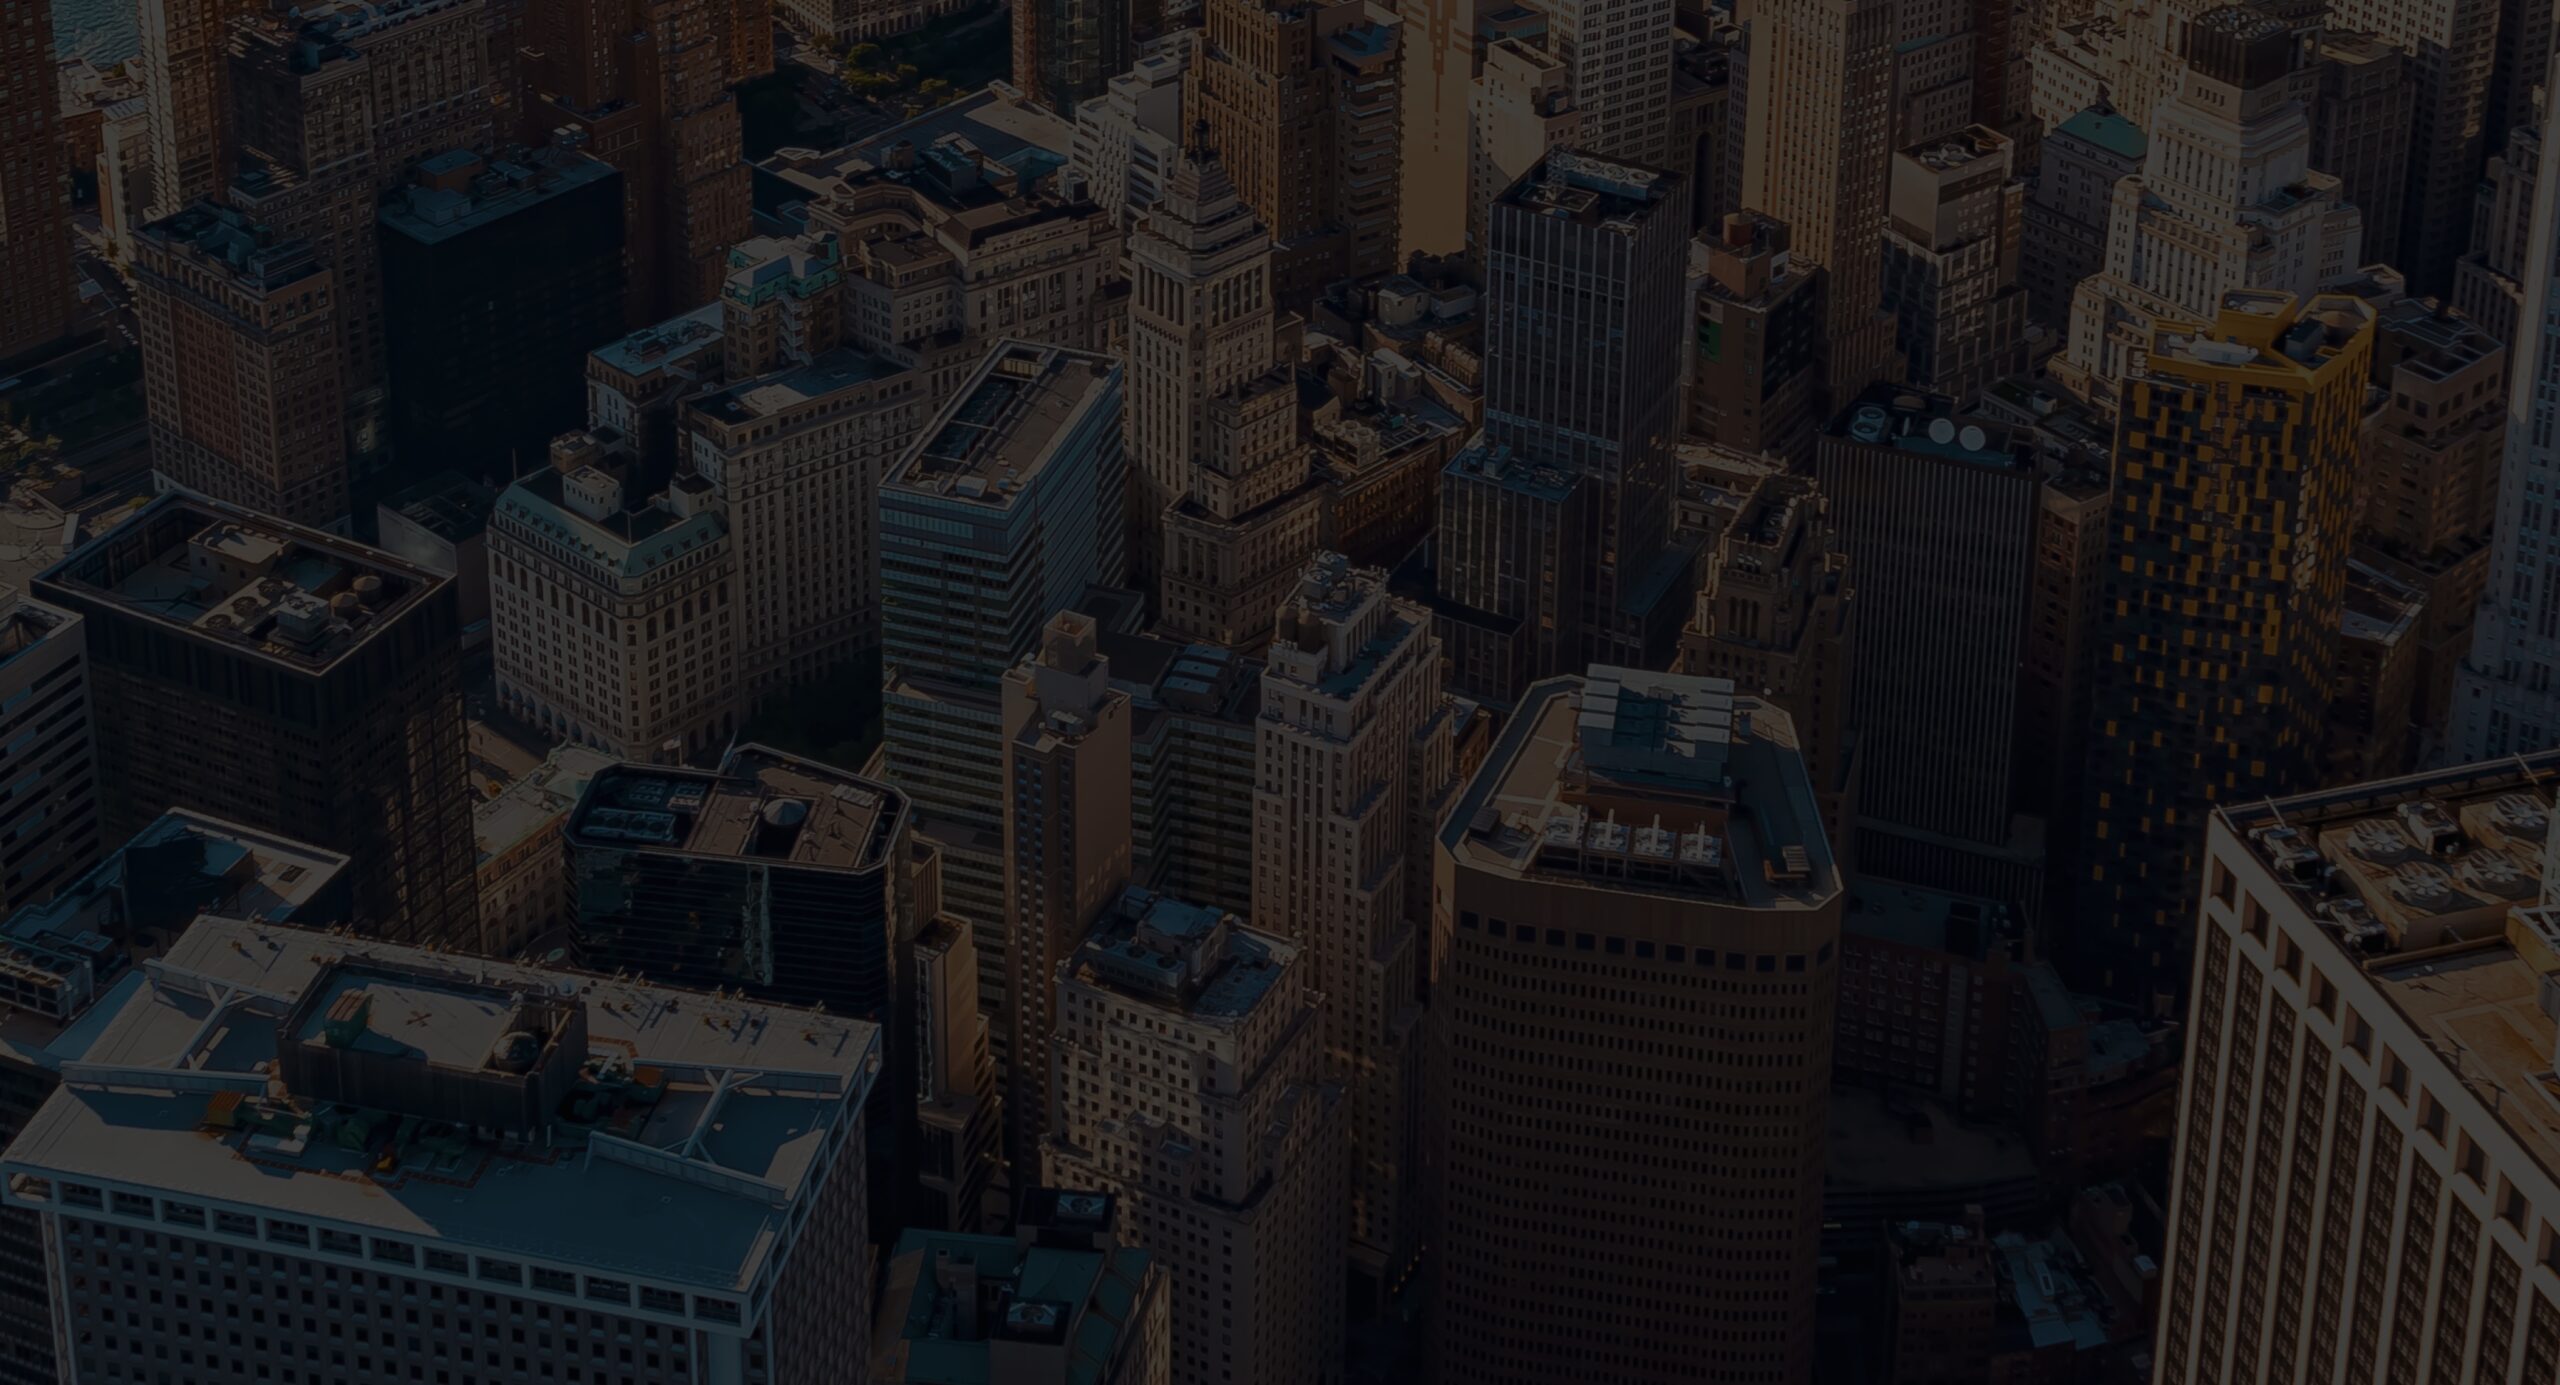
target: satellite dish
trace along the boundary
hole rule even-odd
[[[1986,432],[1981,427],[1969,425],[1962,429],[1960,436],[1961,446],[1970,451],[1983,451],[1988,441]]]
[[[1931,421],[1928,431],[1930,439],[1935,443],[1942,445],[1952,443],[1956,437],[1956,428],[1952,421],[1945,418],[1938,418]]]

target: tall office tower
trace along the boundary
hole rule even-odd
[[[1469,242],[1468,211],[1477,83],[1489,58],[1482,35],[1486,7],[1469,0],[1399,0],[1395,10],[1401,32],[1400,260],[1417,252],[1441,256],[1464,252]]]
[[[1849,722],[1859,738],[1859,829],[1853,845],[1860,868],[1913,884],[2023,899],[2038,863],[2013,851],[2020,667],[2029,619],[2041,500],[2034,441],[2022,431],[1958,411],[1945,397],[1912,395],[1881,385],[1838,415],[1820,441],[1815,469],[1860,593]],[[1927,736],[1896,734],[1894,727],[1935,727]]]
[[[73,613],[21,596],[0,608],[0,738],[0,774],[12,787],[9,803],[0,806],[0,909],[16,910],[43,901],[98,859],[101,850],[95,741],[84,621]]]
[[[1180,150],[1157,199],[1128,238],[1129,340],[1125,434],[1129,466],[1131,580],[1168,611],[1175,593],[1167,567],[1167,510],[1193,494],[1194,476],[1214,454],[1229,466],[1267,466],[1295,435],[1295,388],[1281,361],[1280,317],[1274,305],[1272,238],[1241,203],[1218,158],[1194,143]],[[1270,416],[1277,407],[1289,411],[1285,421]]]
[[[1855,578],[1818,485],[1808,478],[1776,473],[1763,478],[1743,500],[1729,528],[1715,539],[1689,626],[1684,630],[1675,672],[1750,688],[1797,726],[1801,753],[1829,837],[1845,842],[1854,817],[1857,758],[1848,717],[1859,612]]]
[[[2173,1385],[2210,1380],[2539,1380],[2560,1371],[2560,1284],[2549,1265],[2551,1230],[2560,1216],[2560,1119],[2543,1096],[2556,1028],[2544,997],[2560,971],[2560,938],[2547,871],[2551,780],[2560,756],[2544,753],[2275,801],[2236,801],[2202,821],[2205,869],[2160,1293],[2155,1379]]]
[[[1567,66],[1538,40],[1508,39],[1487,47],[1480,77],[1470,96],[1465,189],[1465,246],[1479,259],[1486,253],[1492,204],[1556,148],[1579,146],[1585,113],[1575,104]]]
[[[1158,1259],[1172,1285],[1173,1385],[1340,1385],[1345,1306],[1338,1279],[1345,1251],[1341,1092],[1323,1082],[1319,1012],[1330,999],[1307,985],[1302,945],[1245,926],[1234,916],[1134,888],[1117,900],[1058,974],[1051,1117],[1043,1153],[1046,1181],[1053,1186],[1104,1190],[1118,1198],[1125,1238]]]
[[[2038,146],[2039,168],[2022,215],[2020,278],[2027,290],[2030,321],[2057,334],[2067,328],[2073,294],[2079,282],[2104,270],[2115,182],[2144,168],[2147,139],[2140,127],[2111,108],[2099,105],[2079,112],[2044,132]]]
[[[1168,1385],[1171,1360],[1170,1288],[1158,1257],[1121,1242],[1116,1199],[1097,1193],[1035,1188],[1026,1199],[1020,1223],[1011,1237],[914,1230],[900,1238],[886,1267],[867,1380],[872,1385],[941,1385],[956,1380],[1070,1380],[1098,1385]]]
[[[1040,982],[1017,989],[1001,1019],[1009,1034],[1002,1079],[1006,1161],[1020,1184],[1036,1181],[1041,1140],[1050,1127],[1051,1040],[1059,1025],[1051,977],[1131,883],[1131,701],[1111,685],[1108,663],[1099,653],[1094,619],[1069,610],[1044,625],[1037,652],[1004,674],[1000,726],[1003,739],[1006,974]]]
[[[908,886],[913,905],[914,935],[902,941],[896,966],[914,998],[911,1019],[916,1069],[917,1180],[906,1219],[911,1226],[963,1231],[1001,1224],[1007,1212],[993,1197],[1001,1136],[1000,1101],[989,1042],[990,1020],[978,1008],[979,965],[973,929],[941,910],[939,856],[929,846],[910,838]]]
[[[1736,209],[1728,173],[1734,154],[1737,89],[1733,75],[1738,29],[1717,26],[1703,41],[1682,34],[1675,38],[1672,116],[1667,164],[1690,181],[1692,228],[1710,228],[1725,212]]]
[[[14,1140],[58,1086],[61,1060],[49,1048],[125,980],[137,953],[157,954],[201,914],[280,923],[300,918],[316,924],[343,922],[347,895],[344,857],[208,819],[171,812],[43,903],[17,908],[0,927],[0,953],[12,975],[9,998],[0,1004],[11,1038],[0,1054],[0,1142]],[[0,1381],[12,1385],[51,1385],[59,1379],[43,1221],[26,1211],[0,1207]]]
[[[2491,158],[2476,194],[2469,250],[2457,263],[2450,298],[2451,306],[2479,325],[2495,340],[2517,349],[2525,334],[2519,327],[2529,249],[2538,205],[2535,201],[2547,128],[2543,118],[2509,130],[2503,151]]]
[[[349,512],[349,482],[342,407],[342,378],[334,277],[307,240],[288,237],[240,212],[205,204],[146,226],[136,239],[135,306],[141,333],[145,398],[155,474],[171,485],[301,523],[331,525]]]
[[[2093,643],[2108,564],[2112,479],[2104,453],[2093,449],[2074,456],[2048,457],[2043,464],[2037,546],[2028,626],[2023,650],[2018,726],[2017,807],[2045,819],[2048,848],[2046,886],[2038,897],[2051,898],[2056,877],[2075,860],[2081,776],[2085,769],[2093,670]]]
[[[234,22],[228,82],[239,171],[227,192],[230,202],[289,235],[307,239],[332,274],[352,461],[363,473],[378,443],[386,353],[377,215],[381,195],[397,187],[418,163],[448,151],[487,149],[494,134],[484,72],[483,0],[456,0],[392,10],[349,0],[331,1],[288,11],[265,11]]]
[[[2202,821],[2219,806],[2296,790],[2316,775],[2341,618],[2362,412],[2373,350],[2373,309],[2343,294],[2300,301],[2278,292],[2234,291],[2212,327],[2173,323],[2156,330],[2145,373],[2127,381],[2118,427],[2114,560],[2099,626],[2085,832],[2092,856],[2073,939],[2081,986],[2146,1006],[2173,994],[2185,976]],[[2198,626],[2200,612],[2220,612],[2215,625]]]
[[[1974,399],[1985,387],[2027,369],[2027,297],[2021,282],[2021,238],[2025,185],[2013,174],[2014,145],[1986,126],[1969,125],[1940,140],[1898,151],[1893,160],[1889,224],[1884,240],[1884,305],[1896,316],[1896,347],[1906,361],[1906,382],[1962,401]]]
[[[557,147],[487,156],[468,150],[447,151],[415,167],[410,182],[382,205],[379,216],[390,429],[404,484],[448,469],[500,485],[540,463],[551,438],[586,422],[584,367],[588,351],[620,335],[625,287],[621,177],[611,166],[573,149]]]
[[[1133,228],[1159,196],[1163,180],[1174,170],[1184,144],[1183,92],[1190,56],[1187,46],[1142,56],[1125,72],[1111,78],[1102,97],[1078,105],[1069,163],[1095,203],[1111,214],[1125,230]]]
[[[1428,867],[1428,838],[1451,782],[1450,719],[1427,612],[1387,596],[1384,572],[1355,570],[1339,555],[1325,553],[1306,566],[1298,586],[1279,607],[1259,706],[1252,915],[1260,926],[1296,942],[1305,983],[1326,997],[1320,1017],[1326,1076],[1348,1095],[1350,1248],[1355,1284],[1380,1297],[1422,1242],[1417,1104],[1423,1057],[1420,1008],[1429,956],[1416,876]]]
[[[1134,55],[1133,18],[1127,0],[1028,0],[1014,9],[1011,17],[1012,72],[1014,81],[1028,98],[1072,120],[1082,105],[1103,95],[1111,78],[1128,69]]]
[[[1825,377],[1835,399],[1844,399],[1891,372],[1892,319],[1881,307],[1882,256],[1894,119],[1891,104],[1897,31],[1894,0],[1768,0],[1754,15],[1739,204],[1770,215],[1790,227],[1793,256],[1827,272]]]
[[[2396,267],[2402,268],[2414,293],[2440,295],[2450,286],[2454,262],[2467,248],[2473,189],[2496,131],[2490,107],[2497,56],[2501,0],[2331,0],[2327,21],[2342,29],[2369,34],[2404,51],[2407,79],[2416,90],[2405,135],[2409,183],[2403,201]],[[2549,63],[2548,50],[2530,57],[2535,69]]]
[[[1892,95],[1891,147],[1899,149],[1943,139],[1974,123],[1977,48],[1972,0],[1897,0]]]
[[[111,256],[128,265],[137,256],[132,237],[142,226],[153,199],[149,158],[149,113],[143,98],[137,95],[107,106],[99,133],[99,150],[93,167],[98,193],[97,216]]]
[[[1562,63],[1574,102],[1585,113],[1576,148],[1606,159],[1656,169],[1685,169],[1688,161],[1672,148],[1675,12],[1673,0],[1572,0],[1549,9],[1545,46]]]
[[[2496,512],[2510,521],[2498,525],[2479,628],[2458,684],[2454,747],[2461,758],[2479,758],[2537,749],[2560,740],[2560,690],[2555,690],[2553,670],[2560,662],[2560,563],[2541,549],[2553,511],[2540,476],[2560,454],[2552,417],[2560,402],[2560,249],[2560,206],[2546,193],[2535,202],[2529,242],[2520,264],[2515,340],[2509,344],[2507,430]],[[2560,100],[2547,98],[2534,187],[2545,190],[2560,188]],[[2553,61],[2551,91],[2560,92],[2560,60]]]
[[[1552,466],[1587,494],[1576,531],[1555,536],[1575,570],[1557,661],[1539,660],[1533,677],[1579,662],[1618,659],[1655,666],[1667,662],[1694,591],[1695,547],[1669,530],[1677,427],[1688,235],[1685,185],[1677,176],[1559,149],[1503,194],[1492,209],[1487,256],[1482,447],[1514,453],[1532,468]],[[1507,544],[1488,556],[1508,574],[1526,577]],[[1484,538],[1460,536],[1453,544],[1461,552]],[[1461,572],[1449,578],[1465,586],[1481,580]],[[1497,616],[1517,619],[1521,610],[1492,607]]]
[[[567,0],[531,10],[523,137],[537,141],[564,127],[584,132],[586,150],[622,172],[628,265],[625,323],[635,329],[712,301],[720,293],[727,249],[750,232],[749,168],[744,164],[730,50],[735,24],[730,0]]]
[[[2537,91],[2544,82],[2550,62],[2560,55],[2560,13],[2549,0],[2502,0],[2497,27],[2497,40],[2490,94],[2482,112],[2488,146],[2502,149],[2514,130],[2537,123],[2539,112]]]
[[[1132,697],[1132,878],[1151,889],[1242,915],[1253,908],[1254,801],[1262,663],[1224,647],[1176,642],[1154,635],[1105,634],[1100,641],[1116,687]]]
[[[52,55],[54,34],[50,4],[35,0],[0,15],[0,361],[23,357],[68,338],[75,310],[65,145],[58,129],[61,101]]]
[[[1821,272],[1793,261],[1788,226],[1765,215],[1746,211],[1725,213],[1714,236],[1702,237],[1704,273],[1695,284],[1696,325],[1689,344],[1686,433],[1692,439],[1746,454],[1775,454],[1800,463],[1810,458],[1822,406],[1823,293]]]
[[[677,425],[690,458],[724,515],[737,562],[733,619],[738,663],[730,671],[751,707],[823,677],[880,642],[879,494],[882,479],[913,440],[931,402],[923,375],[869,352],[836,348],[761,377],[734,379],[727,388],[691,398],[680,408]]]
[[[1121,581],[1124,471],[1121,370],[1111,357],[1009,340],[999,343],[880,488],[883,692],[882,774],[909,797],[917,835],[940,853],[942,909],[976,930],[982,1014],[1011,1013],[1005,920],[1003,676],[1036,646],[1050,616],[1075,607],[1087,588]],[[994,1034],[999,1071],[1010,1059],[1010,1035]]]
[[[1451,691],[1502,707],[1514,703],[1542,670],[1567,666],[1578,653],[1582,585],[1588,579],[1580,543],[1594,499],[1591,488],[1560,464],[1536,461],[1506,446],[1487,445],[1480,435],[1447,464],[1440,479],[1439,522],[1433,534],[1435,624],[1449,664]]]
[[[2497,515],[2501,458],[2506,436],[2508,352],[2475,324],[2429,300],[2401,299],[2382,309],[2376,326],[2375,377],[2383,391],[2365,414],[2356,501],[2357,556],[2424,595],[2424,614],[2410,641],[2418,669],[2409,715],[2423,757],[2445,741],[2452,730],[2456,676],[2471,646],[2489,573]]]
[[[2312,114],[2311,166],[2338,177],[2341,196],[2362,212],[2364,230],[2360,257],[2364,262],[2405,268],[2402,250],[2403,213],[2409,188],[2413,107],[2417,91],[2407,52],[2371,35],[2339,32],[2321,35],[2316,57],[2319,92]]]
[[[2337,178],[2310,168],[2311,127],[2301,93],[2302,43],[2290,24],[2251,8],[2229,6],[2204,13],[2187,26],[2186,72],[2176,94],[2152,112],[2144,173],[2118,181],[2114,189],[2105,273],[2083,282],[2075,293],[2065,356],[2056,362],[2057,378],[2102,412],[2112,412],[2131,363],[2161,319],[2210,320],[2227,292],[2247,286],[2303,296],[2350,273],[2360,264],[2361,213],[2343,200]]]
[[[1433,991],[1430,1137],[1438,1148],[1441,1284],[1430,1344],[1441,1379],[1487,1382],[1805,1381],[1810,1376],[1842,890],[1788,716],[1720,681],[1602,667],[1534,687],[1438,831],[1434,928],[1449,951]],[[1523,1016],[1569,1013],[1569,1024],[1522,1026]]]
[[[64,1082],[0,1160],[11,1206],[43,1217],[55,1320],[93,1323],[67,1344],[81,1379],[133,1378],[174,1359],[191,1379],[240,1381],[263,1369],[331,1380],[403,1380],[411,1368],[482,1380],[526,1368],[625,1377],[652,1385],[711,1380],[810,1385],[862,1378],[869,1322],[842,1309],[870,1295],[862,1163],[844,1157],[881,1056],[878,1029],[857,1020],[246,921],[204,918],[65,1047]],[[178,1279],[172,1263],[229,1256],[241,1272],[221,1291]],[[324,1319],[297,1312],[304,1277],[341,1301]],[[413,1339],[387,1328],[411,1310],[445,1319]],[[162,1250],[128,1263],[120,1249],[144,1235]],[[369,1341],[345,1331],[349,1317],[376,1323]],[[165,1295],[147,1318],[121,1306]]]
[[[372,937],[456,946],[476,935],[476,897],[456,600],[449,580],[358,544],[181,493],[165,493],[38,575],[33,595],[80,616],[88,629],[103,830],[110,841],[135,832],[175,804],[349,854],[357,872],[352,922]]]
[[[1207,136],[1246,206],[1272,237],[1274,296],[1283,307],[1302,309],[1329,283],[1400,268],[1399,207],[1400,29],[1358,0],[1295,5],[1272,0],[1208,0],[1185,94],[1189,116],[1207,125]]]
[[[500,494],[488,526],[492,654],[498,705],[541,731],[627,759],[696,758],[714,753],[736,733],[748,712],[737,660],[739,556],[726,517],[700,476],[688,476],[649,496],[638,492],[635,461],[588,432],[557,440],[550,464],[521,478]]]
[[[235,169],[228,90],[228,50],[232,20],[256,12],[257,0],[141,0],[136,14],[140,50],[135,60],[144,89],[149,122],[149,163],[153,192],[143,219],[155,220],[174,215],[200,199],[220,196]]]

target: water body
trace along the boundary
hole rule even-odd
[[[53,14],[57,59],[85,57],[101,68],[130,59],[138,53],[138,0],[54,0]]]

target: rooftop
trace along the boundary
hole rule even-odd
[[[269,293],[325,272],[326,267],[308,240],[280,236],[273,228],[238,209],[202,201],[142,228],[140,235],[186,257],[223,267],[234,281],[257,292]]]
[[[2363,984],[2346,986],[2350,1003],[2363,1003],[2366,989],[2422,1036],[2437,1063],[2554,1178],[2560,1178],[2560,1076],[2553,1075],[2560,1028],[2543,997],[2560,971],[2560,911],[2545,902],[2554,883],[2543,879],[2554,784],[2560,784],[2560,751],[2545,752],[2220,810],[2219,815],[2334,950],[2311,953],[2327,975],[2340,967]]]
[[[1524,876],[1579,878],[1594,890],[1691,896],[1762,910],[1818,909],[1841,889],[1792,724],[1785,713],[1755,698],[1735,696],[1731,681],[1594,666],[1586,678],[1557,678],[1532,686],[1441,829],[1442,845],[1474,869]]]
[[[1005,509],[1056,453],[1060,442],[1094,410],[1117,407],[1118,365],[1109,356],[1010,340],[998,344],[943,412],[924,429],[916,446],[888,475],[885,489],[919,491]]]
[[[1148,1252],[1117,1244],[1108,1234],[1115,1203],[1108,1195],[1033,1189],[1026,1196],[1026,1227],[1013,1238],[911,1229],[902,1235],[886,1268],[870,1379],[889,1385],[1005,1385],[1021,1377],[997,1363],[999,1354],[1018,1371],[1024,1354],[1037,1353],[1055,1359],[1054,1373],[1042,1376],[1065,1385],[1105,1385],[1130,1346],[1144,1348],[1142,1323],[1154,1261]]]
[[[56,593],[73,592],[157,623],[183,628],[198,638],[297,669],[318,672],[336,664],[450,580],[368,546],[242,509],[169,491],[106,533],[87,541],[38,578]]]
[[[717,771],[623,763],[603,769],[591,778],[564,831],[573,845],[738,859],[755,858],[809,868],[848,871],[877,870],[886,860],[907,807],[903,794],[877,782],[759,745],[733,748]]]
[[[451,240],[578,189],[619,179],[614,166],[574,149],[515,150],[490,159],[459,149],[421,163],[414,182],[390,195],[379,212],[382,227],[427,245]]]
[[[2024,928],[2015,910],[2000,901],[1897,883],[1873,877],[1862,877],[1848,884],[1842,924],[1845,934],[1978,959],[2020,940]]]
[[[1835,415],[1824,430],[1830,436],[1851,442],[1985,466],[2033,469],[2038,451],[2031,433],[1987,417],[1960,413],[1950,399],[1885,385],[1871,386],[1853,405]]]
[[[1557,149],[1500,195],[1497,201],[1548,216],[1565,218],[1584,225],[1623,227],[1642,219],[1667,202],[1680,182],[1674,175],[1569,149]]]
[[[2295,381],[2315,376],[2340,357],[2359,335],[2369,334],[2376,315],[2370,303],[2345,294],[2321,294],[2304,301],[2282,291],[2242,288],[2224,294],[2216,322],[2209,326],[2167,320],[2153,329],[2149,354],[2152,365],[2182,375],[2200,368],[2215,371],[2255,370]]]
[[[2126,161],[2140,161],[2146,157],[2147,136],[2138,124],[2108,106],[2092,106],[2066,119],[2057,129],[2058,134],[2083,141]]]
[[[618,506],[581,508],[568,493],[573,477],[548,465],[526,474],[500,494],[495,511],[502,518],[537,529],[622,577],[641,577],[665,562],[719,540],[726,534],[726,520],[719,510],[706,508],[689,516],[653,498],[634,505],[627,496]],[[597,473],[575,479],[600,482],[608,479]],[[599,493],[619,495],[618,485]]]
[[[101,1183],[283,1218],[391,1238],[744,1295],[812,1190],[821,1152],[850,1128],[878,1065],[879,1033],[865,1022],[564,972],[474,960],[289,927],[205,918],[153,963],[62,1070],[63,1085],[30,1121],[5,1159],[15,1204],[42,1194],[24,1178],[46,1179],[67,1206],[86,1206]],[[695,1304],[694,1317],[741,1324],[742,1303]]]
[[[474,830],[478,861],[484,864],[514,848],[532,835],[562,820],[581,798],[589,781],[618,762],[604,752],[581,746],[565,744],[554,749],[544,762],[474,807]]]
[[[806,361],[697,398],[688,406],[724,424],[738,424],[776,417],[837,394],[895,376],[906,369],[891,360],[858,349],[840,348],[826,351]]]
[[[380,508],[448,541],[459,542],[483,533],[497,501],[497,492],[483,481],[449,470],[440,472],[381,501]]]
[[[1267,997],[1281,993],[1279,981],[1298,954],[1298,944],[1248,928],[1235,916],[1131,886],[1102,917],[1067,965],[1078,978],[1175,1011],[1190,1019],[1238,1021],[1251,1014]]]
[[[692,311],[652,326],[634,330],[618,340],[599,347],[589,354],[595,362],[629,375],[645,376],[661,370],[683,368],[706,350],[718,350],[723,336],[723,308],[717,300]]]

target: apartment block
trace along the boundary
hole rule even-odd
[[[98,746],[101,828],[109,841],[132,834],[175,805],[349,854],[357,875],[351,923],[372,937],[459,946],[478,929],[457,617],[450,580],[355,543],[173,492],[156,498],[36,576],[34,595],[83,618]]]
[[[1896,346],[1906,363],[1905,383],[1968,402],[1995,381],[2025,372],[2027,364],[2027,297],[2021,281],[2021,242],[2025,184],[2014,175],[2012,142],[1985,126],[1967,125],[1933,142],[1898,150],[1893,160],[1883,258],[1885,307],[1896,317]]]
[[[174,487],[300,523],[325,527],[348,513],[350,480],[343,428],[343,383],[337,320],[337,280],[311,244],[232,210],[202,204],[145,227],[136,238],[135,303],[144,360],[144,389],[155,473]]]
[[[488,532],[493,657],[498,701],[513,714],[567,740],[635,760],[712,754],[738,730],[748,709],[739,675],[738,595],[741,561],[726,515],[703,477],[687,474],[649,497],[625,489],[638,470],[633,460],[599,433],[577,433],[555,440],[551,464],[512,484],[499,498]]]
[[[2204,816],[2195,950],[2155,1353],[2158,1379],[2536,1380],[2560,1368],[2560,1119],[2541,1096],[2556,1034],[2547,999],[2559,955],[2549,903],[2550,778],[2560,758],[2546,752],[2298,796],[2236,800]]]
[[[1132,889],[1108,911],[1058,974],[1050,1123],[1043,1164],[1050,1186],[1096,1189],[1117,1198],[1125,1239],[1158,1260],[1170,1284],[1173,1381],[1180,1385],[1220,1382],[1338,1382],[1342,1379],[1343,1305],[1336,1272],[1345,1249],[1341,1093],[1323,1082],[1319,1032],[1324,997],[1306,985],[1301,945],[1244,926],[1235,916]]]
[[[203,918],[113,997],[67,1052],[62,1083],[0,1159],[11,1207],[43,1218],[55,1320],[90,1325],[71,1340],[69,1368],[85,1379],[155,1373],[165,1363],[193,1379],[394,1382],[416,1367],[477,1379],[535,1365],[661,1385],[718,1378],[760,1385],[816,1385],[859,1376],[868,1355],[868,1321],[837,1310],[869,1296],[860,1106],[881,1063],[879,1030],[863,1021],[347,938],[259,921]],[[326,1321],[297,1311],[303,1280],[341,1303]],[[195,1260],[231,1267],[221,1286]],[[633,1219],[634,1205],[663,1208],[664,1218]]]
[[[1429,1344],[1441,1377],[1489,1383],[1810,1379],[1842,891],[1787,715],[1716,680],[1602,667],[1532,688],[1437,831],[1434,930],[1447,949],[1433,988],[1428,1131],[1438,1183],[1440,1289]]]

